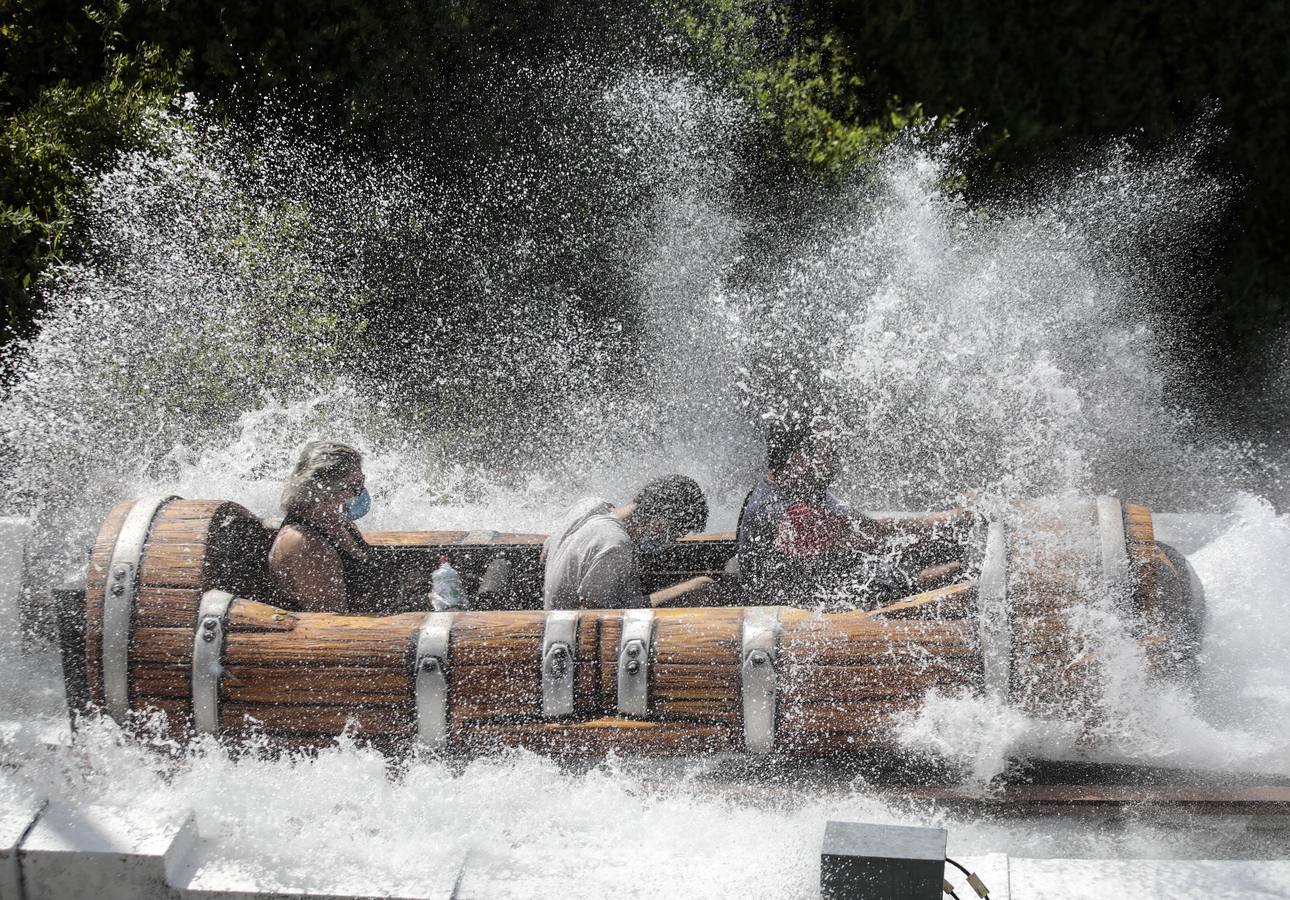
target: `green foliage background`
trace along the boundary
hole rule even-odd
[[[1208,339],[1213,371],[1227,389],[1245,375],[1242,364],[1285,319],[1290,309],[1290,171],[1285,150],[1290,137],[1290,7],[1279,0],[1240,0],[1230,4],[1203,0],[1130,0],[1111,4],[1082,0],[1037,4],[998,4],[973,0],[902,2],[887,0],[822,0],[815,4],[820,21],[844,36],[861,64],[857,71],[876,93],[897,92],[918,97],[929,113],[960,111],[963,125],[979,128],[981,153],[971,179],[977,191],[987,191],[1002,179],[1017,180],[1036,166],[1114,136],[1127,136],[1147,148],[1174,135],[1213,108],[1226,137],[1214,146],[1208,166],[1231,179],[1238,192],[1211,248],[1199,248],[1193,264],[1213,276],[1215,291],[1198,315],[1178,322]]]
[[[126,150],[156,141],[158,116],[180,91],[194,91],[222,115],[253,122],[268,97],[304,111],[296,127],[355,152],[376,151],[440,135],[469,134],[469,139],[434,147],[444,165],[487,150],[480,140],[515,141],[489,75],[500,66],[541,65],[573,54],[590,65],[599,54],[680,55],[699,72],[728,83],[751,103],[765,128],[760,147],[767,174],[790,171],[827,181],[873,152],[906,125],[928,119],[973,136],[976,149],[967,188],[985,195],[1000,183],[1021,180],[1034,167],[1123,134],[1146,146],[1170,137],[1213,104],[1228,136],[1217,145],[1211,164],[1234,179],[1240,191],[1214,247],[1197,250],[1196,267],[1213,275],[1215,290],[1204,308],[1179,324],[1208,340],[1216,371],[1239,373],[1229,355],[1254,349],[1285,318],[1289,181],[1283,148],[1290,133],[1290,77],[1284,64],[1290,33],[1285,3],[1267,0],[1221,5],[1195,0],[1146,0],[1107,5],[1078,0],[1024,7],[938,0],[663,0],[654,4],[616,0],[455,0],[433,4],[398,0],[0,0],[0,299],[4,304],[3,341],[39,328],[39,275],[76,248],[77,198],[86,178]],[[491,115],[495,129],[477,126]]]

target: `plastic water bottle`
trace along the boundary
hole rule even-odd
[[[440,555],[439,565],[432,575],[432,584],[431,603],[435,611],[462,610],[467,609],[467,602],[460,575],[451,565],[446,555]]]

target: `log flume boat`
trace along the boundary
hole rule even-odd
[[[475,753],[516,746],[554,754],[675,754],[710,751],[794,754],[850,754],[895,746],[894,725],[901,714],[918,708],[929,691],[993,693],[1035,715],[1073,720],[1092,717],[1104,653],[1089,625],[1090,610],[1109,611],[1143,654],[1152,677],[1184,678],[1199,646],[1203,599],[1182,557],[1154,539],[1150,509],[1107,497],[1022,501],[983,530],[967,577],[958,583],[865,609],[831,612],[776,605],[777,597],[746,597],[727,584],[722,608],[541,611],[540,535],[471,531],[367,533],[388,588],[363,615],[298,612],[275,604],[265,565],[274,530],[235,502],[170,498],[125,500],[107,514],[90,553],[83,598],[83,640],[74,651],[85,701],[124,722],[133,714],[160,711],[173,735],[216,734],[233,741],[254,733],[290,747],[327,745],[344,732],[382,747]],[[702,573],[730,582],[724,566],[734,554],[733,533],[683,538],[651,562],[646,588]],[[441,553],[448,556],[475,592],[470,612],[428,612],[429,576]]]

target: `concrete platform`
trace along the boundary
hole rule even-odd
[[[312,874],[299,883],[213,855],[190,813],[159,816],[146,810],[46,804],[33,800],[0,808],[0,900],[176,900],[270,900],[275,897],[308,900],[379,897],[407,900],[481,900],[532,895],[533,881],[511,881],[505,859],[473,858],[443,869],[430,883],[408,884],[348,883],[327,872]],[[985,881],[992,900],[1081,900],[1088,897],[1236,900],[1240,898],[1290,898],[1290,860],[1034,859],[995,853],[955,858]],[[948,866],[946,876],[963,900],[974,897],[961,872]],[[579,861],[568,859],[564,878],[576,878]],[[637,894],[626,886],[617,896],[649,896],[648,884]],[[702,885],[696,885],[696,897],[704,894]]]
[[[170,897],[169,877],[198,839],[189,815],[158,816],[155,812],[51,803],[40,812],[18,849],[23,900],[59,900],[81,896],[98,900],[127,900],[144,897]]]
[[[156,811],[34,802],[0,807],[0,900],[175,900],[269,900],[274,897],[319,900],[378,897],[400,900],[453,900],[463,871],[460,863],[446,867],[428,883],[391,885],[371,882],[356,885],[325,871],[292,880],[212,857],[200,835],[193,813],[161,814]]]
[[[1009,859],[1009,879],[1013,900],[1061,900],[1094,897],[1119,898],[1192,898],[1210,900],[1250,900],[1290,897],[1290,860],[1260,861],[1232,860],[1016,859],[1015,859]]]

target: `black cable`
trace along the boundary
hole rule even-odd
[[[952,888],[945,888],[943,892],[949,895],[954,900],[961,900]]]
[[[989,890],[980,879],[961,864],[950,858],[946,857],[944,861],[958,868],[967,878],[969,885],[978,896],[984,900],[988,900]]]

